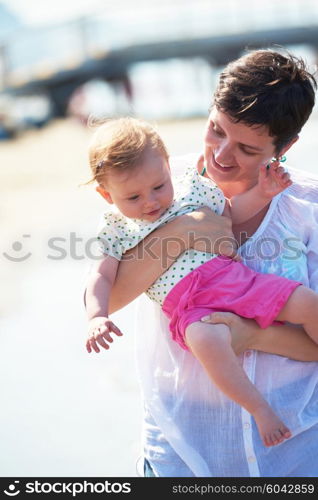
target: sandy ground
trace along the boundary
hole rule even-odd
[[[131,324],[135,308],[135,302],[115,315],[114,319],[126,335],[117,341],[109,352],[88,355],[85,350],[86,320],[82,303],[82,292],[90,260],[87,256],[92,250],[88,240],[94,237],[100,214],[104,203],[91,186],[78,187],[90,177],[87,165],[87,145],[91,132],[72,120],[60,120],[41,130],[28,132],[16,140],[0,144],[0,214],[2,231],[0,261],[1,288],[0,313],[1,346],[0,357],[2,411],[0,419],[0,470],[2,476],[136,476],[136,460],[140,454],[141,432],[141,403],[134,361],[134,342]],[[159,130],[167,144],[171,154],[200,151],[204,121],[200,119],[158,125]],[[304,130],[301,141],[295,145],[288,157],[290,164],[318,173],[318,169],[312,161],[318,127],[316,113]]]

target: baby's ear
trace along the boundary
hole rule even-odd
[[[99,185],[96,188],[96,190],[108,203],[113,204],[113,201],[111,196],[109,192],[104,189],[104,188]]]

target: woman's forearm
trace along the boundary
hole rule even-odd
[[[271,325],[265,329],[261,329],[255,320],[244,318],[230,312],[216,312],[204,317],[204,322],[215,324],[222,323],[227,325],[231,332],[231,342],[234,352],[238,355],[249,349],[260,351],[271,354],[275,354],[299,361],[318,361],[318,346],[306,333],[303,328],[288,323],[280,325]]]
[[[250,347],[257,350],[268,353],[281,355],[295,360],[304,361],[318,361],[318,346],[306,333],[303,328],[295,325],[283,324],[285,325],[271,325],[265,330],[261,330],[254,321],[256,330]]]

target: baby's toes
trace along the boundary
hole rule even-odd
[[[280,429],[280,431],[284,439],[287,439],[291,437],[292,435],[290,431],[286,426],[282,426]]]
[[[276,445],[274,444],[278,444],[273,440],[273,435],[272,433],[268,433],[263,436],[263,442],[266,447],[270,447]]]
[[[273,435],[273,439],[276,441],[275,444],[281,443],[284,439],[284,436],[282,431],[280,430],[282,429],[277,429],[277,431],[274,431]]]
[[[291,182],[290,175],[288,174],[284,174],[281,179],[282,182],[286,185],[287,185],[291,184],[292,180]]]
[[[283,439],[281,434],[278,429],[277,431],[273,431],[270,436],[270,441],[271,439],[272,446],[274,446],[280,443]]]

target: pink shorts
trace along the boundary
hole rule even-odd
[[[226,257],[216,257],[197,268],[175,285],[165,298],[162,308],[170,320],[169,326],[173,339],[184,349],[189,350],[184,341],[186,327],[195,322],[200,321],[202,317],[212,312],[223,311],[229,311],[246,318],[253,318],[263,329],[273,323],[295,288],[302,284],[273,274],[264,274],[253,271],[243,264]]]

